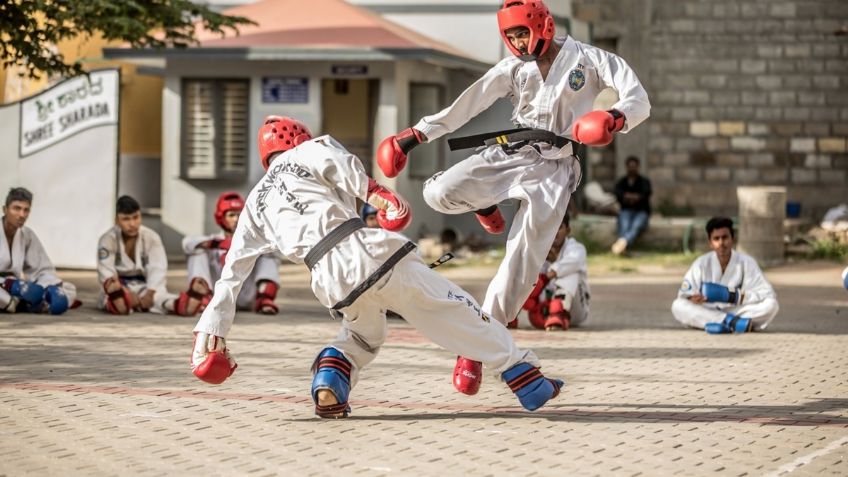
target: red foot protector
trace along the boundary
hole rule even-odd
[[[479,390],[482,380],[482,364],[483,363],[459,356],[458,356],[453,376],[453,383],[455,388],[460,392],[469,395],[475,395]]]

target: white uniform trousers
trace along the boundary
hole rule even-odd
[[[479,305],[469,293],[429,268],[414,254],[409,254],[351,305],[340,310],[344,317],[339,335],[330,345],[343,353],[352,364],[351,385],[355,385],[359,371],[376,357],[387,336],[386,310],[390,309],[398,313],[433,342],[458,355],[482,362],[499,374],[520,362],[527,362],[540,367],[538,359],[532,351],[519,349],[505,326],[493,320],[483,318]]]
[[[582,281],[580,273],[573,273],[562,277],[555,278],[552,282],[554,289],[554,296],[562,295],[566,297],[564,301],[571,317],[570,324],[573,327],[578,326],[589,318],[589,296]]]
[[[764,330],[775,317],[780,309],[777,300],[773,298],[767,298],[759,302],[746,304],[741,306],[727,309],[723,311],[693,303],[685,298],[676,298],[673,303],[671,309],[675,319],[685,325],[691,327],[703,329],[707,323],[721,323],[728,313],[741,317],[751,319],[753,323],[753,329],[757,331]]]
[[[517,199],[520,204],[509,231],[504,258],[489,286],[483,304],[483,310],[504,325],[516,317],[535,284],[539,270],[544,262],[557,231],[566,212],[571,193],[578,184],[580,176],[579,161],[573,156],[557,159],[546,159],[533,147],[528,145],[509,155],[499,147],[490,147],[462,161],[445,171],[436,174],[425,183],[423,194],[428,205],[437,211],[447,214],[460,214],[486,208],[508,199]]]
[[[238,309],[252,309],[257,291],[256,283],[261,280],[269,280],[279,285],[279,280],[278,262],[271,256],[263,255],[256,260],[253,270],[243,284],[236,302]],[[216,254],[205,251],[188,255],[187,264],[188,285],[195,278],[203,278],[211,289],[220,277],[222,268]]]

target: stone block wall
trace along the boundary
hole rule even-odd
[[[624,151],[617,156],[633,153],[646,157],[645,171],[654,183],[656,205],[663,202],[682,208],[691,207],[697,214],[735,214],[737,207],[735,189],[737,185],[786,185],[789,200],[802,202],[802,215],[819,218],[829,206],[848,200],[848,2],[841,0],[799,1],[765,0],[575,0],[575,15],[593,21],[594,37],[628,46],[617,51],[636,69],[652,100],[652,116],[643,127],[648,128],[646,140],[633,151]]]

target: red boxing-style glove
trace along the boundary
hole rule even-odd
[[[426,140],[422,133],[413,128],[408,128],[395,135],[387,137],[379,144],[376,154],[377,158],[377,163],[384,175],[390,178],[396,177],[404,168],[407,162],[409,152],[415,147],[422,143]]]
[[[407,202],[400,195],[388,188],[377,183],[373,178],[369,178],[369,182],[367,202],[378,209],[377,216],[378,223],[382,228],[392,231],[399,231],[408,226],[412,218],[411,210]]]
[[[206,382],[212,384],[220,384],[230,376],[231,376],[237,367],[237,363],[230,354],[224,338],[203,333],[195,333],[195,338],[191,360],[191,367],[194,375]]]
[[[575,122],[572,132],[573,138],[577,141],[590,146],[601,146],[609,144],[613,138],[613,134],[623,129],[626,119],[622,113],[614,109],[607,111],[593,111],[586,114],[581,117]]]

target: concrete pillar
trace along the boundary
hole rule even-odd
[[[737,187],[737,193],[739,208],[739,232],[738,243],[739,249],[755,258],[761,266],[772,266],[782,263],[784,259],[783,224],[785,216],[786,192],[786,187],[755,187]]]

